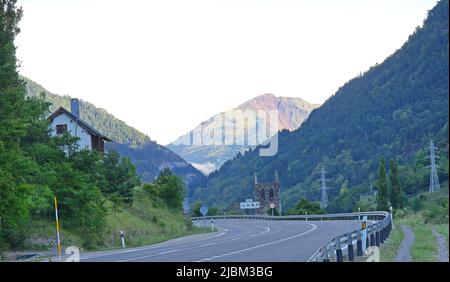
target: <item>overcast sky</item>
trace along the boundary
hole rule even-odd
[[[159,1],[129,0],[125,1],[105,0],[19,0],[19,5],[23,6],[24,16],[20,24],[22,31],[16,41],[22,74],[37,82],[53,93],[66,94],[86,100],[108,111],[162,144],[167,144],[193,128],[202,121],[217,113],[230,109],[258,95],[272,93],[277,96],[296,96],[314,103],[322,103],[347,81],[376,63],[380,63],[403,44],[418,25],[422,24],[427,12],[436,4],[436,0],[333,0],[324,1],[250,0],[219,1],[213,0],[163,0]]]

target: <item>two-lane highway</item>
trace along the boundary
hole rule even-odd
[[[230,219],[226,220],[218,220],[214,222],[219,231],[211,233],[192,235],[145,247],[125,249],[112,251],[84,253],[81,254],[81,261],[87,262],[91,261],[134,262],[159,261],[199,262],[222,261],[231,261],[235,262],[248,261],[306,261],[325,243],[337,235],[353,230],[362,225],[360,221],[274,221]]]

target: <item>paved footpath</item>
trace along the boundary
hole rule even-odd
[[[405,225],[401,225],[401,227],[404,233],[404,237],[401,243],[395,259],[396,262],[410,262],[412,261],[411,252],[411,248],[414,243],[415,239],[415,237],[414,233],[411,228]]]
[[[433,228],[432,231],[436,239],[437,244],[438,248],[438,258],[440,262],[449,262],[449,255],[447,247],[447,243],[445,237],[443,236],[434,229],[436,228]]]

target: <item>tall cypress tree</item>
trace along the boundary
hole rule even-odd
[[[17,25],[22,15],[22,10],[16,7],[16,0],[0,0],[0,249],[5,247],[5,243],[10,238],[14,237],[14,232],[18,222],[23,218],[27,211],[24,194],[26,191],[26,183],[22,183],[18,180],[23,178],[17,176],[22,172],[17,169],[17,163],[20,163],[21,156],[20,147],[20,139],[26,135],[26,117],[27,107],[25,99],[25,89],[19,80],[17,69],[17,62],[15,53],[14,38],[18,34],[19,30]]]
[[[400,185],[398,178],[398,167],[396,162],[393,158],[390,161],[390,180],[392,189],[391,196],[391,201],[393,208],[402,208],[402,193]]]
[[[386,162],[383,156],[380,160],[379,167],[378,177],[376,186],[377,186],[378,191],[377,198],[377,209],[383,211],[387,211],[389,210],[388,201],[388,187],[386,171]]]

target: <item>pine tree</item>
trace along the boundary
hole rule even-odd
[[[377,183],[378,192],[377,197],[377,209],[383,211],[387,211],[389,210],[388,201],[388,187],[386,171],[386,162],[384,158],[385,157],[381,157],[379,165],[379,169]]]
[[[391,195],[391,199],[392,207],[395,208],[402,208],[402,193],[400,185],[398,178],[398,167],[396,161],[393,159],[391,159],[390,164],[390,179],[392,190]]]

